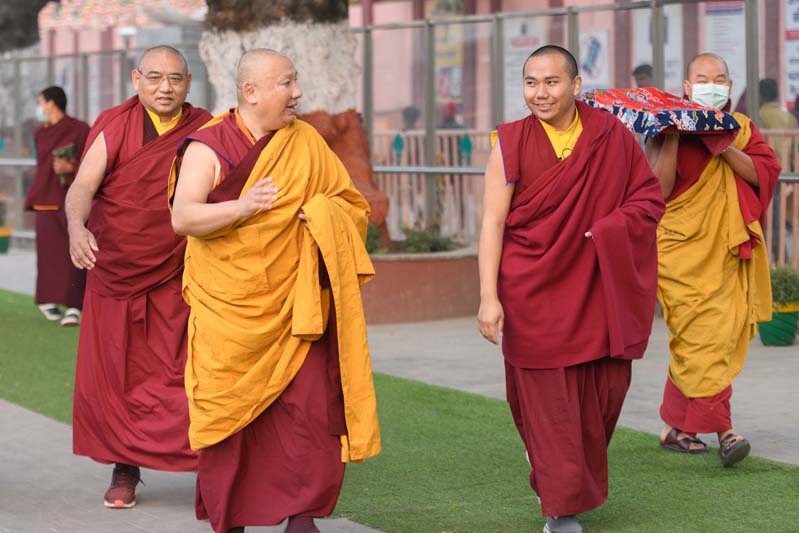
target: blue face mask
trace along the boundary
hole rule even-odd
[[[35,117],[38,122],[42,123],[46,123],[48,118],[43,108],[39,105],[38,104],[35,110]]]
[[[730,86],[721,84],[709,83],[692,84],[692,91],[691,100],[700,105],[708,107],[721,108],[725,106],[730,96]]]

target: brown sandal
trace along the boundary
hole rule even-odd
[[[673,427],[664,440],[659,441],[662,448],[682,453],[695,454],[706,453],[708,450],[707,444],[694,436],[686,435],[682,438],[678,440],[678,436],[681,431]],[[698,444],[702,446],[702,448],[692,448],[690,444]]]
[[[751,446],[748,440],[742,437],[738,440],[739,436],[733,433],[729,433],[720,443],[719,454],[722,463],[724,467],[729,467],[739,462],[748,456]]]

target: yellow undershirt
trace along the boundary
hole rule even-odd
[[[155,113],[145,107],[145,109],[150,117],[154,125],[159,136],[167,132],[176,126],[182,115],[182,106],[177,115],[169,121],[165,123],[161,123],[161,118]]]
[[[544,121],[540,121],[554,149],[556,156],[559,160],[564,159],[570,155],[583,129],[581,121],[579,116],[579,112],[575,108],[575,116],[569,127],[562,131],[558,131],[552,126]]]

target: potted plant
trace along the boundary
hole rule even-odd
[[[782,267],[771,270],[772,296],[774,308],[772,320],[759,324],[759,331],[761,339],[764,345],[781,346],[788,346],[794,343],[799,325],[799,271],[786,267]]]
[[[8,251],[12,232],[10,227],[5,227],[7,208],[7,196],[0,194],[0,253],[5,253]]]

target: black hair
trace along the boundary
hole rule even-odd
[[[46,102],[52,101],[62,112],[66,112],[67,100],[65,92],[60,86],[50,86],[39,93]]]
[[[555,54],[561,55],[564,59],[567,72],[572,80],[579,75],[577,62],[573,54],[569,50],[557,45],[545,45],[535,50],[527,59],[525,62],[525,67],[529,59],[546,55]]]
[[[760,98],[762,102],[770,102],[777,101],[779,92],[778,89],[778,84],[776,80],[768,78],[764,79],[761,79],[759,83],[759,90]]]

